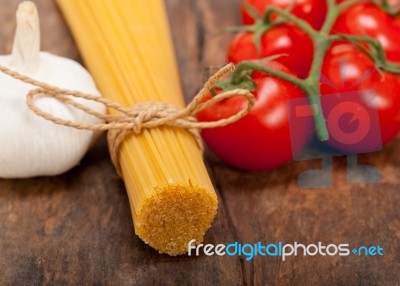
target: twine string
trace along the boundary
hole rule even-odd
[[[29,91],[26,97],[27,106],[37,115],[56,124],[83,130],[102,131],[108,131],[108,140],[111,159],[119,175],[122,174],[119,159],[119,153],[121,145],[128,135],[132,133],[139,134],[145,129],[149,129],[164,126],[180,127],[187,130],[193,136],[201,150],[203,150],[202,140],[199,131],[200,129],[222,127],[235,122],[247,115],[256,101],[250,91],[243,89],[236,89],[221,93],[205,101],[204,98],[211,90],[219,79],[225,74],[234,70],[234,64],[228,64],[209,78],[203,87],[186,107],[180,109],[170,104],[162,102],[147,102],[135,104],[131,107],[126,107],[108,99],[79,91],[60,88],[50,85],[14,71],[4,66],[0,65],[0,71],[22,82],[35,86],[37,88]],[[77,122],[60,118],[41,109],[35,103],[35,97],[39,96],[44,97],[51,97],[95,117],[101,121],[100,123],[93,123]],[[219,102],[235,96],[242,96],[247,99],[247,103],[246,107],[230,117],[214,121],[198,122],[195,117],[198,112]],[[109,109],[117,111],[117,115],[103,114],[98,112],[80,103],[73,100],[74,97],[96,102],[102,104]]]

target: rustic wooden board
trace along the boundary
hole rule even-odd
[[[334,187],[330,189],[298,189],[297,176],[302,171],[320,166],[318,161],[296,162],[272,172],[242,172],[227,166],[210,153],[206,153],[206,161],[220,198],[219,212],[211,230],[207,233],[206,242],[216,244],[238,241],[244,243],[268,242],[335,243],[348,243],[352,245],[381,245],[385,248],[383,257],[322,257],[290,257],[283,263],[280,258],[257,257],[251,261],[236,257],[171,257],[158,254],[134,235],[128,201],[123,184],[116,175],[110,162],[104,136],[76,168],[61,176],[23,180],[0,180],[0,285],[149,285],[153,284],[238,285],[395,285],[400,283],[400,215],[398,209],[400,198],[400,155],[396,151],[400,144],[400,139],[385,147],[383,151],[363,156],[362,161],[380,168],[383,178],[379,185],[346,184],[346,163],[343,157],[334,161]],[[195,93],[206,74],[206,66],[223,64],[225,59],[224,51],[230,36],[216,37],[215,33],[228,26],[239,22],[238,6],[239,0],[200,1],[182,0],[166,0],[184,89],[188,101]],[[42,45],[44,50],[79,60],[79,54],[63,19],[53,1],[37,0],[43,34]],[[0,0],[0,54],[8,53],[11,47],[15,24],[14,15],[18,1]]]

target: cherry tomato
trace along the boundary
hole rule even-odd
[[[339,33],[363,36],[369,36],[377,40],[381,43],[389,61],[400,62],[400,25],[399,21],[384,12],[383,10],[372,4],[357,4],[346,9],[338,18],[332,30],[335,33]]]
[[[275,60],[284,65],[297,74],[301,78],[307,77],[313,57],[313,43],[307,34],[291,24],[283,24],[266,31],[261,38],[261,51],[257,50],[254,39],[254,34],[250,32],[245,32],[237,34],[235,38],[231,42],[228,48],[227,60],[236,64],[244,60],[259,59],[274,55],[282,54],[283,56]]]
[[[328,129],[331,136],[327,143],[335,148],[352,153],[359,153],[377,150],[396,136],[400,130],[400,98],[398,94],[400,87],[400,81],[397,75],[386,72],[379,73],[375,68],[374,64],[368,56],[349,43],[344,44],[338,43],[329,50],[325,58],[322,70],[321,99],[324,115],[327,121]],[[330,122],[334,119],[338,122]]]
[[[250,170],[269,170],[280,166],[292,160],[293,156],[290,134],[287,104],[289,99],[298,98],[304,98],[302,91],[297,87],[283,80],[267,75],[262,76],[258,75],[254,80],[258,87],[253,93],[256,99],[255,104],[249,114],[235,123],[222,127],[202,130],[202,135],[209,148],[224,161],[241,169]],[[199,121],[214,121],[229,117],[235,114],[247,105],[247,100],[242,97],[232,97],[199,112],[197,116]],[[305,145],[312,128],[312,119],[304,123],[296,139],[294,151],[296,153]],[[265,63],[269,67],[278,68],[282,71],[289,72],[287,68],[277,63]],[[212,96],[208,95],[208,99]]]
[[[325,0],[295,0],[291,13],[300,18],[305,20],[311,24],[314,28],[319,29],[322,25],[325,18],[327,8]],[[277,7],[281,9],[285,9],[291,6],[294,0],[244,0],[244,2],[250,5],[262,16],[267,8],[271,6]],[[244,4],[241,7],[241,12],[242,22],[245,24],[253,24],[254,20],[252,16],[248,13],[246,8]]]

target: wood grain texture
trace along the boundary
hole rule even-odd
[[[272,172],[242,172],[229,167],[208,152],[205,159],[221,200],[218,215],[211,230],[206,234],[206,242],[216,244],[237,241],[244,243],[268,242],[335,243],[348,243],[352,245],[382,245],[385,249],[384,257],[292,257],[283,262],[278,258],[257,257],[249,262],[237,257],[171,257],[158,254],[134,235],[128,201],[123,184],[116,175],[110,162],[104,136],[77,167],[62,176],[21,180],[0,180],[0,285],[255,285],[398,285],[400,281],[400,216],[398,208],[400,201],[400,155],[396,151],[400,144],[400,139],[387,146],[380,152],[363,156],[361,161],[379,167],[384,177],[379,185],[346,184],[346,159],[340,158],[334,161],[334,187],[330,189],[298,189],[297,177],[300,172],[320,165],[319,161],[295,162]],[[239,0],[200,1],[182,0],[166,0],[186,99],[190,100],[202,83],[208,66],[224,64],[226,47],[230,36],[215,37],[218,31],[239,21],[238,7]],[[64,21],[53,1],[37,0],[41,20],[43,49],[80,61],[79,54]],[[18,1],[0,0],[0,53],[10,52],[15,25],[14,16]]]

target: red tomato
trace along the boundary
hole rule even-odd
[[[295,3],[291,12],[293,14],[300,18],[305,20],[311,24],[314,28],[319,29],[322,25],[325,18],[327,8],[325,0],[294,0]],[[277,7],[281,9],[285,9],[289,7],[293,2],[293,0],[244,0],[244,2],[250,5],[261,15],[263,15],[266,9],[270,6]],[[245,5],[242,5],[241,10],[242,23],[247,24],[253,24],[254,20],[250,14],[246,11]]]
[[[321,88],[321,98],[322,106],[329,130],[331,136],[327,143],[332,146],[351,153],[360,153],[375,150],[395,137],[400,130],[400,98],[398,94],[400,87],[400,81],[398,76],[387,72],[380,73],[375,69],[374,64],[366,55],[349,43],[338,43],[329,50],[325,58],[322,73],[324,79]],[[336,120],[341,122],[341,130],[337,130],[337,125],[329,120]],[[335,108],[335,114],[332,113]]]
[[[389,61],[400,62],[400,25],[395,23],[395,18],[385,13],[384,11],[372,4],[357,4],[346,9],[338,18],[332,30],[335,33],[339,33],[363,36],[369,36],[379,41],[382,45]]]
[[[269,170],[280,166],[292,160],[293,157],[289,126],[287,103],[289,99],[298,98],[304,98],[303,94],[299,88],[283,80],[267,75],[263,77],[258,75],[254,80],[257,84],[257,88],[254,94],[256,101],[250,113],[235,123],[222,127],[202,130],[202,135],[209,148],[224,161],[241,169],[250,170]],[[242,97],[233,97],[220,102],[198,113],[197,116],[199,121],[214,121],[229,117],[235,114],[247,105],[247,100]],[[298,152],[305,145],[312,128],[311,121],[306,121],[297,137],[294,150]],[[276,63],[272,65],[285,72],[290,72],[283,66]],[[272,66],[271,63],[267,63],[266,66]]]
[[[396,17],[394,21],[394,25],[400,29],[400,16]]]
[[[313,43],[307,34],[291,24],[282,24],[264,33],[261,39],[261,51],[258,53],[254,40],[254,34],[250,32],[239,33],[231,42],[228,48],[227,60],[236,64],[245,60],[259,59],[278,54],[283,54],[285,55],[275,60],[281,63],[297,74],[301,78],[307,77],[313,57]]]

